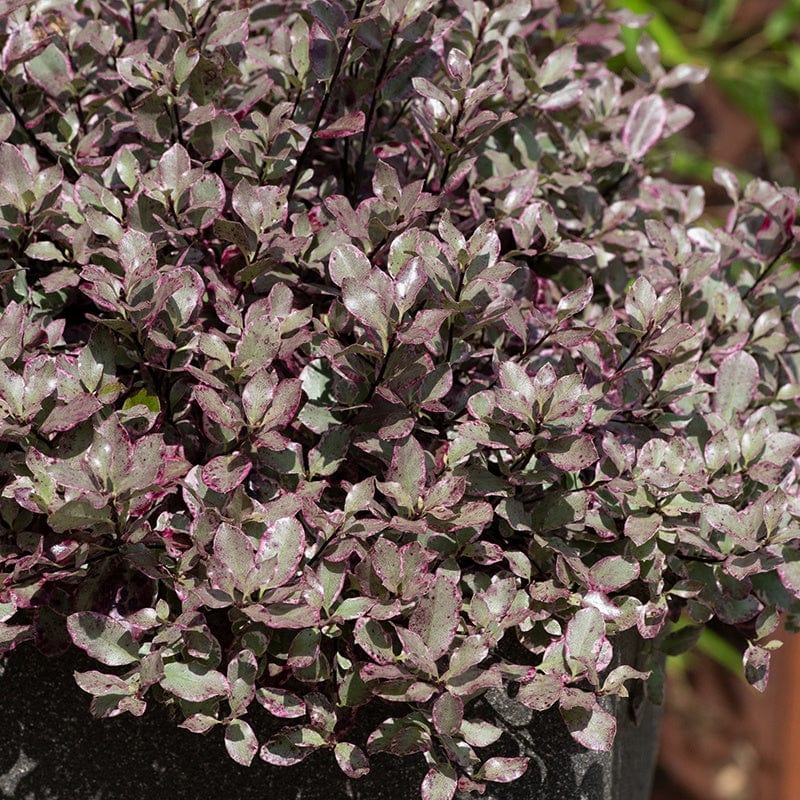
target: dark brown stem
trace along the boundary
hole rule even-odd
[[[309,136],[302,150],[299,155],[292,175],[286,200],[286,206],[289,207],[301,175],[306,164],[315,135],[322,123],[348,52],[353,33],[352,26],[348,31],[339,53],[336,64],[315,119]],[[359,0],[354,13],[353,21],[357,20],[361,13],[365,0]],[[287,213],[287,225],[289,217]]]
[[[350,203],[355,207],[359,191],[359,186],[365,162],[367,149],[373,118],[377,107],[377,103],[382,83],[388,69],[389,61],[397,32],[399,23],[396,22],[393,27],[386,46],[376,79],[365,121],[361,139],[359,155],[355,167],[353,191]]]
[[[138,28],[135,10],[135,4],[134,0],[130,0],[129,11],[129,20],[131,36],[131,39],[134,40],[138,39]]]

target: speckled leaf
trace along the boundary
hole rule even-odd
[[[231,492],[244,481],[252,468],[252,463],[248,458],[240,453],[233,453],[229,455],[216,457],[202,467],[202,480],[207,486],[215,491],[226,494]]]
[[[185,148],[180,143],[176,143],[162,155],[158,166],[161,184],[164,188],[171,192],[174,198],[179,198],[189,186],[191,181],[190,173],[191,167],[191,160]]]
[[[536,672],[532,678],[521,685],[515,699],[528,707],[537,711],[545,711],[558,701],[561,695],[563,684],[561,677],[557,675]]]
[[[453,579],[439,572],[427,594],[421,597],[409,620],[409,628],[420,636],[428,647],[434,659],[438,659],[449,650],[459,624],[462,601],[461,591]]]
[[[303,527],[297,519],[288,517],[279,519],[269,527],[262,537],[256,555],[257,572],[262,576],[258,584],[264,588],[272,588],[284,585],[294,576],[303,557],[306,545],[306,540]]]
[[[368,759],[362,750],[357,746],[351,743],[339,741],[334,748],[334,755],[338,764],[341,769],[348,777],[355,778],[359,778],[368,773],[370,768]]]
[[[111,618],[103,614],[85,611],[70,615],[67,619],[67,628],[73,642],[92,657],[104,664],[111,666],[125,665],[138,660],[138,645],[133,639],[129,626],[120,621]]]
[[[305,726],[296,726],[285,729],[271,738],[261,749],[260,757],[269,763],[281,766],[287,766],[298,763],[317,749],[326,744],[324,738],[312,728]]]
[[[118,244],[120,262],[125,271],[129,287],[136,281],[143,280],[153,274],[157,268],[157,259],[155,247],[150,238],[145,234],[136,230],[126,230]]]
[[[495,743],[503,735],[503,729],[484,721],[478,721],[462,720],[459,732],[466,742],[474,747],[486,747]]]
[[[244,714],[255,695],[255,682],[258,670],[258,663],[254,652],[246,649],[239,652],[235,658],[230,661],[227,672],[227,679],[230,690],[229,700],[232,714]]]
[[[661,514],[652,514],[645,516],[631,516],[626,519],[624,527],[624,532],[626,536],[638,546],[640,546],[651,540],[659,531],[663,520]]]
[[[588,436],[567,436],[556,439],[547,445],[546,452],[552,463],[560,469],[572,472],[584,469],[594,464],[598,459],[598,454],[592,438]]]
[[[415,505],[422,494],[427,478],[427,470],[425,454],[420,444],[415,437],[409,436],[405,441],[395,447],[392,459],[391,468],[387,476],[391,480],[397,481]]]
[[[194,390],[194,396],[203,411],[210,419],[224,427],[235,430],[241,426],[242,422],[238,409],[230,404],[225,402],[215,390],[205,386],[196,386]]]
[[[95,670],[84,672],[74,672],[75,681],[82,690],[94,696],[100,696],[119,695],[123,696],[132,694],[132,690],[128,682],[115,675],[105,674]]]
[[[745,675],[747,680],[753,687],[762,692],[766,689],[769,676],[770,658],[771,654],[769,649],[754,644],[750,644],[744,654],[743,660]]]
[[[604,621],[600,612],[594,608],[584,608],[576,612],[568,624],[565,641],[568,661],[574,661],[581,665],[585,665],[594,662],[599,654],[605,631]]]
[[[240,528],[224,521],[218,528],[213,540],[213,550],[215,558],[230,572],[240,589],[244,586],[254,565],[255,554],[251,540]]]
[[[582,311],[588,304],[591,300],[594,292],[594,286],[590,277],[580,288],[566,294],[560,299],[556,310],[557,318],[559,322],[574,316]]]
[[[529,758],[525,757],[491,757],[480,767],[475,776],[477,780],[483,780],[501,783],[508,783],[516,780],[526,772],[529,764]]]
[[[5,142],[0,145],[0,174],[4,175],[0,186],[0,205],[11,205],[23,212],[27,211],[33,203],[34,198],[32,193],[33,183],[33,178],[30,167],[18,149],[13,145]]]
[[[344,244],[336,247],[331,252],[328,265],[329,272],[331,279],[340,288],[348,277],[358,281],[365,279],[372,269],[370,262],[364,253],[352,244]]]
[[[306,712],[305,703],[299,696],[283,689],[272,687],[263,687],[256,690],[256,700],[273,716],[281,718],[295,718],[304,716]]]
[[[594,587],[605,592],[617,591],[628,585],[639,576],[640,568],[638,563],[627,560],[620,556],[608,556],[601,559],[592,566],[589,571],[590,579]]]
[[[79,394],[67,401],[65,405],[56,406],[39,428],[40,432],[46,435],[52,433],[70,430],[89,418],[103,406],[92,394]]]
[[[384,350],[388,345],[388,338],[390,322],[390,296],[380,292],[374,287],[369,285],[363,281],[348,277],[343,280],[342,287],[342,300],[345,307],[357,320],[369,330],[373,331],[384,345]]]
[[[218,14],[210,31],[204,43],[205,47],[210,51],[223,46],[241,43],[246,40],[248,33],[248,22],[250,15],[247,9],[235,11],[223,11]]]
[[[226,726],[224,739],[227,752],[233,760],[242,765],[249,766],[257,753],[259,748],[257,737],[249,724],[244,720],[236,718],[229,721]]]
[[[714,403],[714,408],[723,418],[730,421],[734,418],[737,412],[741,412],[748,408],[756,391],[759,378],[758,364],[753,357],[744,351],[738,351],[725,358],[720,365],[715,382],[716,392]]]
[[[365,116],[364,112],[359,110],[346,115],[336,120],[318,131],[316,135],[318,138],[325,139],[344,138],[363,131],[365,122]]]
[[[391,639],[378,620],[362,618],[356,620],[354,631],[355,642],[360,646],[369,657],[379,664],[386,665],[394,663],[395,659]]]
[[[432,713],[433,722],[436,729],[440,734],[451,736],[455,734],[460,728],[463,720],[464,704],[460,698],[446,692],[437,698],[433,706]]]
[[[162,688],[180,698],[194,702],[201,702],[215,697],[226,696],[229,689],[227,681],[221,673],[197,662],[188,663],[176,662],[164,664],[164,675],[160,682]]]
[[[611,749],[616,732],[617,723],[613,715],[601,708],[596,698],[593,694],[575,689],[566,689],[561,699],[561,714],[573,738],[580,744],[590,750],[599,751],[607,751]]]
[[[450,764],[438,765],[430,769],[423,780],[421,787],[421,800],[452,800],[455,794],[457,786],[457,782],[454,769]]]
[[[195,733],[203,734],[207,732],[217,725],[222,724],[221,721],[206,714],[199,713],[191,715],[177,726]]]

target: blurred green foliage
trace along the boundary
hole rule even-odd
[[[785,149],[790,140],[798,136],[799,132],[788,130],[787,119],[800,116],[800,0],[786,0],[778,5],[768,0],[620,0],[609,0],[610,5],[650,16],[650,20],[644,29],[630,29],[625,32],[624,39],[627,49],[621,64],[639,75],[643,68],[636,54],[636,44],[645,30],[658,45],[664,62],[670,66],[685,63],[703,65],[709,69],[708,81],[716,84],[728,101],[743,111],[757,127],[768,177],[797,182],[798,176],[797,163],[787,156]],[[679,151],[671,166],[676,173],[706,180],[713,167],[695,148]]]
[[[697,659],[698,654],[704,655],[738,676],[742,676],[742,653],[737,647],[717,633],[709,628],[703,628],[692,649],[678,655],[670,656],[667,661],[667,673],[683,672],[690,668]],[[687,617],[683,617],[672,626],[673,633],[692,626]]]

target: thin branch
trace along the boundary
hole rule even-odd
[[[0,84],[0,99],[12,114],[17,125],[26,136],[40,158],[51,165],[61,165],[65,174],[70,180],[75,181],[80,177],[80,173],[67,161],[62,159],[46,144],[39,139],[27,126],[25,121],[4,88]]]
[[[343,44],[340,50],[335,67],[314,122],[309,136],[297,160],[292,176],[286,200],[286,206],[289,207],[308,157],[315,135],[322,123],[349,49],[353,34],[352,25],[348,30]],[[359,0],[354,13],[353,22],[357,20],[361,13],[365,0]],[[287,213],[287,225],[289,217]]]
[[[355,206],[359,190],[359,186],[365,162],[368,143],[373,119],[377,106],[377,102],[382,82],[388,69],[389,61],[399,24],[397,21],[393,27],[386,46],[376,79],[365,121],[361,139],[359,155],[356,164],[354,178],[353,194],[350,202]]]

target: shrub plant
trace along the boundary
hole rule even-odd
[[[503,732],[475,713],[476,698],[501,687],[535,711],[557,705],[574,738],[587,748],[609,749],[616,726],[602,699],[654,680],[655,651],[676,652],[712,618],[743,632],[749,681],[763,686],[780,613],[797,614],[800,591],[797,406],[800,335],[796,192],[757,180],[742,188],[729,171],[715,172],[732,205],[723,228],[703,223],[703,190],[669,182],[649,166],[663,140],[687,124],[692,114],[667,96],[672,87],[703,79],[702,71],[681,65],[665,72],[651,39],[638,43],[645,77],[617,77],[606,62],[621,52],[620,30],[643,21],[592,0],[453,0],[169,0],[165,3],[103,0],[11,0],[0,14],[0,293],[1,651],[29,642],[53,656],[77,645],[98,663],[75,676],[97,716],[142,715],[150,702],[168,704],[190,732],[220,728],[232,759],[290,765],[326,747],[349,777],[366,773],[371,753],[423,754],[430,767],[420,793],[433,800],[520,777],[527,761],[514,753],[480,758]],[[397,709],[365,741],[350,741],[347,730],[366,704],[380,700]],[[640,640],[641,660],[611,664],[622,633]],[[257,740],[258,715],[284,720],[278,734]],[[681,613],[691,624],[669,633]]]

